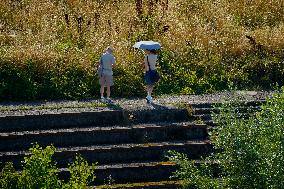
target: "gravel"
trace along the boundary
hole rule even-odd
[[[220,102],[225,99],[232,99],[233,97],[237,97],[245,101],[264,100],[267,98],[272,96],[274,92],[268,91],[237,91],[235,92],[220,92],[211,94],[197,95],[172,95],[174,96],[167,95],[154,98],[154,104],[151,105],[147,104],[145,99],[141,98],[133,98],[129,99],[123,98],[113,98],[113,105],[106,105],[101,103],[98,99],[81,100],[69,101],[71,100],[53,101],[47,101],[25,102],[0,102],[0,117],[7,116],[40,115],[45,114],[53,114],[68,113],[102,111],[112,111],[120,109],[124,110],[135,111],[143,110],[148,109],[168,109],[175,108],[180,103],[196,104]]]

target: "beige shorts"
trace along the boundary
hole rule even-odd
[[[111,75],[102,75],[99,80],[99,83],[102,87],[102,85],[107,86],[113,86],[113,76]]]

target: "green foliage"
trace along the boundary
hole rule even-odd
[[[126,66],[124,65],[117,65],[114,69],[114,85],[112,94],[117,96],[124,97],[142,96],[145,92],[144,86],[143,73],[141,66],[133,63],[130,64]]]
[[[13,98],[31,99],[35,96],[36,96],[35,92],[37,88],[37,84],[33,79],[35,73],[35,69],[32,64],[31,62],[27,62],[27,63],[23,68],[16,66],[10,62],[4,62],[1,64],[0,75],[0,86],[1,84],[0,95],[1,99],[6,98],[10,98],[15,99]]]
[[[195,70],[189,63],[183,62],[179,59],[175,59],[173,53],[166,51],[164,51],[160,53],[160,65],[161,79],[157,89],[160,94],[174,93],[175,94],[191,94],[198,93],[199,88],[202,87],[202,83],[200,86],[200,81],[197,76]]]
[[[59,188],[60,184],[62,183],[58,180],[57,175],[58,171],[56,167],[56,164],[52,162],[52,157],[56,149],[52,146],[47,146],[44,150],[40,147],[37,144],[35,147],[30,149],[32,155],[29,157],[25,157],[24,160],[23,165],[24,163],[23,170],[19,178],[18,185],[24,188]]]
[[[213,167],[209,164],[202,164],[198,167],[196,166],[196,162],[193,160],[189,160],[186,155],[178,152],[173,151],[169,151],[167,156],[169,160],[174,162],[181,167],[181,168],[174,173],[174,177],[176,177],[182,180],[182,184],[183,188],[191,188],[195,186],[198,186],[198,188],[203,189],[210,189],[217,188],[218,184],[218,179],[214,179],[213,176]]]
[[[282,93],[278,94],[273,99],[268,99],[267,103],[262,106],[261,111],[254,116],[247,119],[237,119],[239,112],[227,111],[222,111],[221,115],[216,117],[216,121],[221,125],[212,132],[211,138],[217,149],[223,150],[223,152],[218,154],[227,182],[229,187],[238,186],[241,188],[283,188],[283,171],[278,168],[283,166],[283,162],[284,132],[283,128],[284,120],[284,94],[282,90]]]
[[[161,78],[155,88],[155,94],[198,94],[211,93],[216,91],[227,90],[233,87],[235,89],[270,89],[277,83],[282,87],[284,83],[284,66],[281,57],[271,56],[249,55],[231,59],[215,55],[204,56],[203,54],[192,47],[184,57],[178,57],[175,52],[164,50],[159,53],[158,71],[160,72]],[[56,60],[53,67],[45,67],[43,60],[32,60],[30,59],[22,64],[9,61],[0,62],[0,100],[25,100],[48,99],[78,99],[94,97],[99,95],[99,85],[95,70],[95,65],[87,69],[74,60]],[[130,52],[129,57],[131,63],[123,64],[118,63],[114,69],[114,85],[112,89],[112,96],[124,97],[139,96],[145,95],[142,64],[132,63],[142,61],[143,54],[131,54]],[[90,59],[93,62],[97,62],[98,56],[93,55]]]
[[[56,69],[50,71],[50,82],[55,94],[53,95],[59,98],[63,98],[74,99],[90,97],[93,86],[94,78],[94,73],[86,71],[85,71],[81,68],[74,65],[70,67],[61,67],[65,64],[61,65]]]
[[[95,79],[94,70],[86,70],[78,65],[76,64],[66,66],[66,64],[59,60],[56,66],[52,68],[45,69],[39,66],[40,62],[30,60],[23,65],[18,65],[9,61],[0,63],[0,100],[24,100],[47,99],[70,99],[87,98],[94,95],[94,88],[98,88],[98,83]]]
[[[256,86],[263,89],[270,89],[278,83],[280,86],[284,86],[284,69],[283,58],[275,56],[271,56],[263,54],[253,54],[242,58],[238,60],[238,64],[239,64],[244,76],[246,75],[247,81],[247,83],[243,82],[243,85],[246,84],[251,87]]]
[[[244,116],[244,111],[239,108],[241,104],[237,101],[233,101],[220,107],[220,114],[215,114],[215,120],[219,125],[214,128],[210,134],[210,138],[215,148],[215,154],[207,157],[206,162],[217,162],[219,172],[218,174],[220,181],[216,185],[216,175],[212,174],[212,165],[206,167],[206,164],[199,167],[194,164],[183,155],[176,153],[171,154],[170,159],[180,165],[181,169],[177,171],[176,175],[185,181],[185,187],[189,186],[193,186],[197,188],[203,188],[207,185],[213,188],[241,188],[245,189],[254,188],[284,188],[284,182],[283,178],[284,172],[282,168],[284,165],[284,131],[283,127],[284,123],[284,87],[281,92],[277,94],[272,98],[267,100],[267,102],[261,106],[261,111],[254,113],[251,109],[245,112],[250,116]]]
[[[5,189],[15,189],[17,188],[18,178],[19,180],[19,175],[14,168],[12,163],[11,162],[7,162],[4,167],[0,173],[0,188]]]
[[[228,89],[230,83],[228,77],[228,72],[226,72],[225,67],[221,63],[222,60],[216,56],[204,57],[199,51],[192,52],[192,49],[190,49],[187,56],[180,58],[175,58],[175,54],[167,51],[160,52],[160,64],[161,80],[158,85],[158,89],[159,93],[163,94],[167,93],[182,94],[199,94],[208,93],[216,91]]]
[[[55,149],[53,146],[48,146],[44,149],[38,145],[34,145],[34,147],[30,149],[31,155],[24,158],[23,166],[23,170],[17,173],[13,167],[12,163],[6,163],[0,174],[0,188],[10,189],[37,189],[42,188],[46,189],[50,188],[75,189],[81,189],[86,188],[89,183],[95,179],[94,173],[95,166],[94,164],[90,166],[81,156],[76,156],[76,160],[71,164],[69,166],[69,170],[71,175],[68,182],[63,181],[58,178],[58,173],[59,171],[56,166],[56,162],[52,161],[52,156],[54,155]]]
[[[71,177],[68,183],[64,185],[63,189],[83,188],[85,188],[87,183],[88,184],[95,180],[94,172],[95,166],[94,164],[90,167],[87,161],[83,159],[83,157],[79,155],[75,157],[77,158],[76,159],[75,162],[74,162],[69,165],[69,169],[71,176]]]

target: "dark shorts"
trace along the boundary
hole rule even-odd
[[[146,84],[147,85],[154,85],[156,82],[151,79],[150,72],[148,71],[147,70],[144,76],[144,80]]]

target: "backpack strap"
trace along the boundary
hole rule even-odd
[[[102,70],[101,72],[101,76],[102,78],[104,67],[103,69],[103,65],[102,56],[100,59],[100,65]]]
[[[148,58],[148,54],[147,56],[147,61],[149,69],[150,72],[151,70],[151,69]]]

